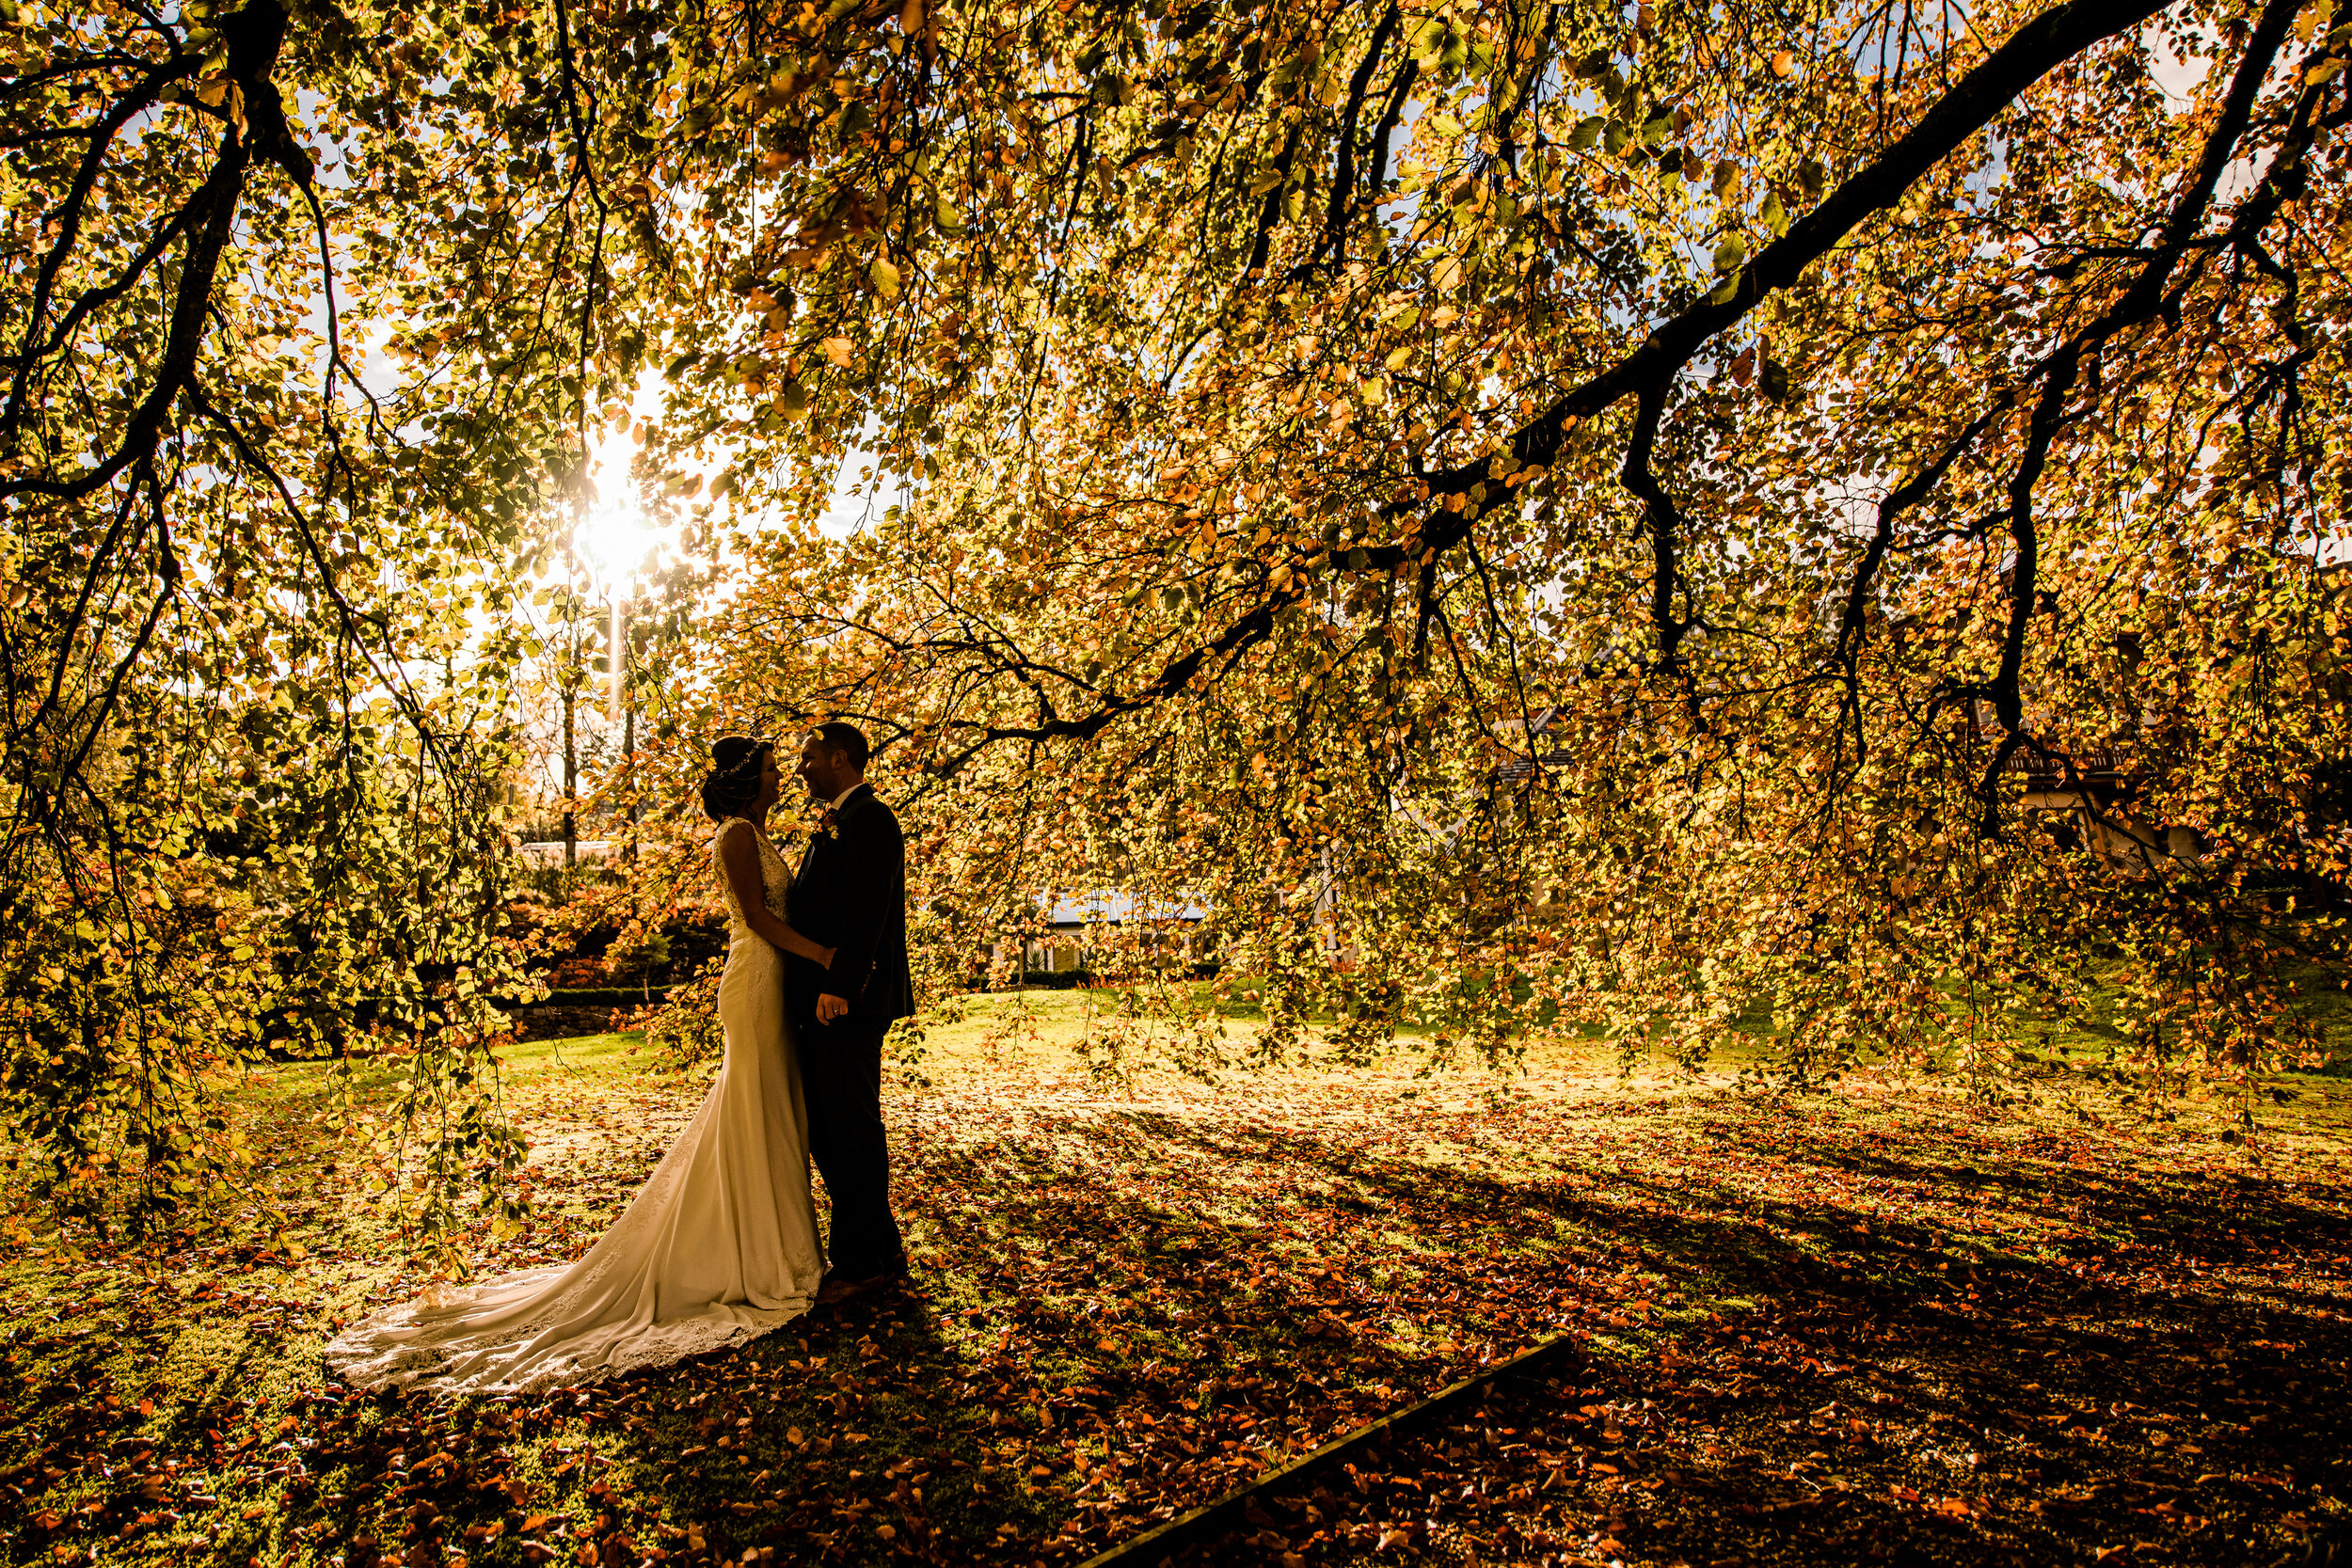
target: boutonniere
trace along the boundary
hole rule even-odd
[[[837,813],[829,807],[821,816],[817,830],[825,837],[837,839]]]

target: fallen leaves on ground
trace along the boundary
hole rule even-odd
[[[461,1402],[373,1398],[323,1386],[315,1351],[336,1320],[418,1289],[368,1211],[321,1202],[300,1259],[271,1250],[17,1256],[0,1390],[0,1524],[15,1560],[387,1564],[697,1561],[1075,1562],[1555,1332],[1581,1341],[1567,1369],[1358,1453],[1315,1489],[1252,1498],[1244,1536],[1202,1549],[1199,1560],[1735,1563],[2085,1560],[2279,1561],[2343,1543],[2351,1230],[2338,1142],[2156,1142],[1921,1090],[1781,1099],[1714,1085],[1626,1085],[1570,1064],[1494,1097],[1472,1080],[1311,1071],[1210,1088],[1172,1081],[1109,1089],[1042,1057],[967,1062],[894,1105],[901,1210],[918,1258],[915,1292],[798,1323],[741,1351],[581,1391]],[[491,1271],[575,1254],[629,1195],[700,1093],[612,1050],[516,1076],[544,1222],[480,1260]],[[317,1166],[291,1153],[308,1101],[291,1089],[254,1113],[280,1118],[286,1184],[318,1186]]]

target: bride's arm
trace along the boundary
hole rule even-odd
[[[725,833],[720,847],[722,862],[747,927],[777,948],[824,966],[831,964],[834,950],[811,942],[773,915],[767,907],[765,891],[752,833],[747,831]]]
[[[764,938],[781,949],[809,960],[821,968],[830,967],[835,949],[815,943],[787,924],[777,921],[763,909],[761,912],[764,926],[755,927]]]

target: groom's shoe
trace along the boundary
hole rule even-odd
[[[857,1279],[845,1278],[838,1275],[829,1275],[821,1282],[814,1301],[819,1306],[835,1305],[877,1292],[908,1278],[909,1271],[905,1261],[901,1260],[870,1276]]]

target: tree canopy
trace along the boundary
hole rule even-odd
[[[2327,568],[2341,505],[2344,60],[2352,37],[2325,4],[1844,5],[1227,4],[279,7],[20,10],[8,35],[0,646],[8,686],[9,1096],[69,1175],[134,1146],[151,1197],[209,1181],[195,1069],[269,1035],[335,1048],[362,1019],[424,1048],[386,1148],[422,1138],[442,1201],[508,1159],[481,1052],[516,974],[495,786],[516,743],[517,680],[544,651],[527,596],[578,507],[589,436],[657,384],[637,477],[676,524],[691,565],[649,591],[663,679],[638,681],[646,749],[606,785],[646,807],[639,893],[686,885],[688,783],[721,723],[864,722],[915,832],[923,941],[944,973],[973,964],[1046,893],[1098,886],[1197,901],[1290,1035],[1317,1014],[1369,1049],[1406,1025],[1498,1050],[1526,1026],[1587,1025],[1696,1056],[1729,1020],[1770,1007],[1805,1080],[1865,1050],[1925,1051],[1986,1074],[2099,974],[2131,999],[2116,1024],[2150,1066],[2248,1066],[2297,1038],[2275,956],[2333,947],[2307,907],[2344,877],[2343,601]],[[844,463],[862,464],[875,511],[846,539],[817,527]]]

